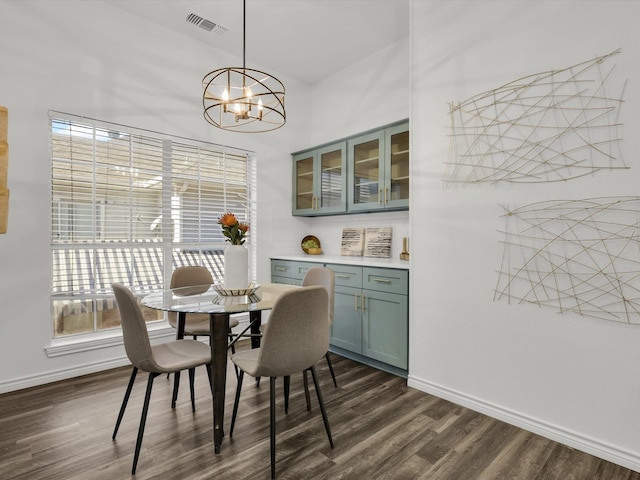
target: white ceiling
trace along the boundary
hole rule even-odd
[[[409,35],[409,0],[246,0],[246,67],[252,68],[262,67],[270,73],[275,72],[313,84],[392,43]],[[108,0],[110,4],[220,49],[242,57],[243,25],[243,0],[238,0]],[[227,28],[227,32],[221,36],[188,22],[185,18],[192,13]]]

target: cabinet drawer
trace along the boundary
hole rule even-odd
[[[362,267],[334,264],[327,264],[326,266],[334,271],[335,275],[335,286],[341,286],[362,288]]]
[[[362,288],[372,290],[399,294],[408,295],[408,271],[401,269],[378,268],[368,267],[363,267],[363,279]]]
[[[320,264],[309,262],[303,262],[283,260],[272,260],[271,265],[271,273],[272,277],[284,277],[302,280],[308,269],[314,266],[319,266]]]
[[[284,277],[280,276],[272,275],[271,280],[272,283],[276,283],[290,285],[296,285],[300,286],[302,282],[301,280],[288,277]]]

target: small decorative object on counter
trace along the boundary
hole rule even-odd
[[[225,213],[218,218],[217,224],[221,224],[223,233],[226,239],[232,244],[225,249],[224,268],[224,289],[229,290],[242,290],[247,289],[249,285],[248,276],[248,251],[244,245],[249,229],[249,225],[239,221],[233,213]]]
[[[403,248],[401,253],[400,254],[400,259],[403,260],[409,260],[408,241],[408,237],[403,237]]]
[[[314,236],[305,236],[302,241],[301,246],[302,250],[306,253],[312,255],[322,254],[321,244],[318,238]]]

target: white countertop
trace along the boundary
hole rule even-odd
[[[347,256],[322,254],[316,255],[303,254],[294,255],[271,255],[271,259],[298,261],[320,263],[329,263],[347,265],[363,266],[404,269],[409,270],[409,261],[400,260],[399,258],[383,258],[365,257]]]

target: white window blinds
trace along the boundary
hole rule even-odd
[[[228,210],[250,224],[255,223],[255,202],[249,201],[255,194],[255,162],[249,152],[53,112],[50,116],[51,136],[51,219],[52,307],[54,336],[91,332],[120,326],[112,296],[111,283],[121,282],[142,293],[167,284],[173,269],[181,265],[205,265],[216,279],[222,276],[224,239],[216,218]],[[250,250],[256,234],[253,230],[246,245]],[[157,312],[146,312],[150,320],[158,319]]]

